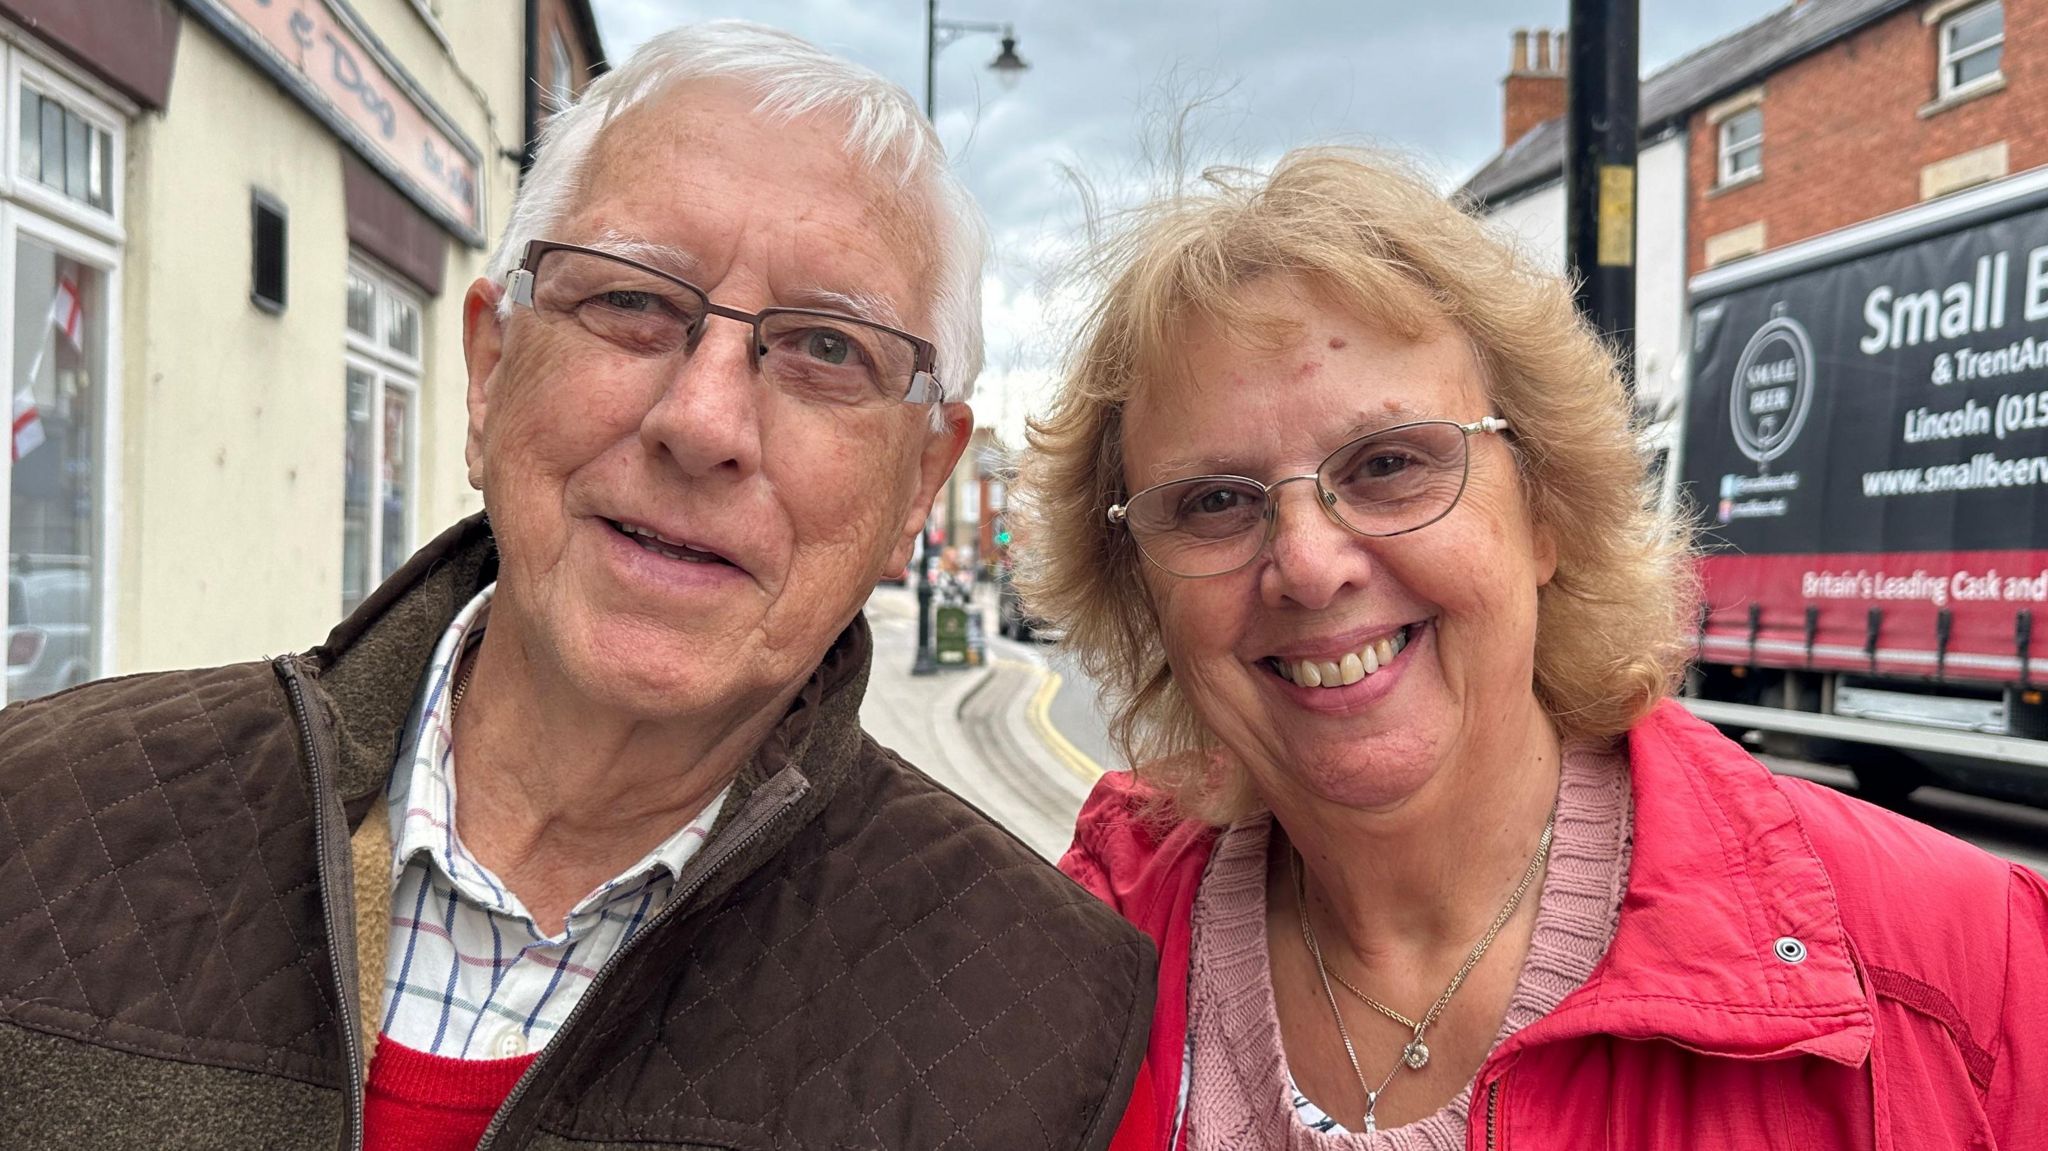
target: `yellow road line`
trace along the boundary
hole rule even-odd
[[[1083,782],[1092,786],[1104,773],[1104,769],[1067,739],[1051,722],[1049,708],[1063,681],[1062,677],[1049,669],[1039,669],[1043,678],[1027,708],[1027,719],[1041,740],[1067,768]]]

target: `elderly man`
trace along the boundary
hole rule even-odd
[[[977,369],[981,225],[914,104],[882,79],[769,29],[721,23],[661,36],[554,120],[489,277],[466,297],[469,475],[488,511],[434,541],[311,653],[260,663],[115,680],[0,712],[0,1146],[275,1148],[1102,1148],[1115,1128],[1147,1035],[1153,958],[1137,935],[997,828],[864,735],[857,724],[871,643],[859,610],[878,576],[903,569],[919,524],[968,434],[965,391]]]

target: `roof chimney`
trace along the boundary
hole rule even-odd
[[[1566,99],[1566,33],[1539,28],[1532,37],[1530,30],[1518,29],[1513,32],[1513,48],[1510,73],[1503,79],[1503,148],[1510,147],[1536,126],[1564,114]]]

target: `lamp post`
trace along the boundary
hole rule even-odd
[[[1604,338],[1622,366],[1624,383],[1633,391],[1636,314],[1636,185],[1639,131],[1639,0],[1571,0],[1566,125],[1567,259],[1578,285],[1575,295],[1579,309]]]
[[[963,36],[978,33],[996,34],[1001,37],[1001,51],[988,66],[1006,87],[1014,84],[1029,66],[1016,52],[1016,39],[1012,25],[1002,23],[942,20],[937,16],[938,0],[927,0],[927,49],[924,100],[927,119],[935,122],[935,90],[936,60],[939,50]],[[928,513],[923,535],[918,577],[918,640],[912,675],[929,675],[939,671],[935,647],[933,565],[937,548],[936,513]],[[954,495],[949,476],[947,494],[949,509]]]

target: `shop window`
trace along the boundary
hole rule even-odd
[[[1719,168],[1718,183],[1724,185],[1760,175],[1763,137],[1763,113],[1760,105],[1753,105],[1724,118],[1719,125]]]
[[[1939,33],[1940,59],[1939,92],[1944,97],[1961,94],[1998,81],[2001,77],[2003,34],[2003,8],[2001,0],[1994,0],[1965,10],[1943,21]]]
[[[102,441],[107,367],[106,274],[25,233],[13,240],[14,340],[7,566],[6,699],[32,698],[76,685],[98,674],[102,565],[99,558],[98,527],[102,513]]]
[[[21,178],[39,185],[71,201],[100,212],[113,211],[113,135],[56,97],[24,83],[18,91],[19,142],[17,172]]]
[[[420,371],[421,303],[394,279],[358,261],[348,271],[346,317],[348,352],[345,364],[344,397],[346,418],[343,529],[342,610],[350,611],[412,554],[417,504],[417,406]]]

